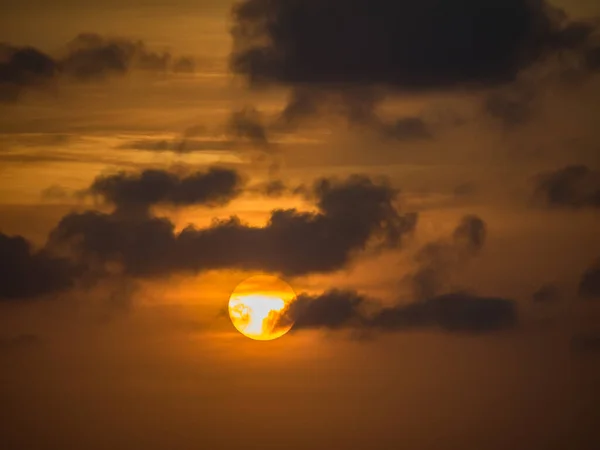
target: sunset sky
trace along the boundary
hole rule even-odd
[[[105,0],[0,0],[0,448],[8,450],[262,449],[315,450],[591,450],[600,448],[600,9],[598,0]],[[230,295],[241,282],[258,275],[284,279],[297,295],[279,324],[292,330],[272,342],[249,339],[234,327],[227,312]]]

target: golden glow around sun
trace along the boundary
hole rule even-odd
[[[289,284],[275,276],[254,276],[239,284],[231,295],[229,301],[229,315],[235,328],[241,333],[254,340],[271,340],[279,338],[288,332],[294,324],[285,314],[289,306],[295,299],[295,293]]]

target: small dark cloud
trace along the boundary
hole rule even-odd
[[[418,269],[407,277],[412,287],[415,298],[419,300],[426,300],[440,294],[446,287],[448,277],[481,251],[485,243],[486,235],[486,226],[484,221],[477,216],[469,215],[464,217],[454,230],[451,238],[442,239],[427,244],[420,249],[415,258]]]
[[[583,165],[571,165],[555,171],[543,173],[538,175],[534,178],[534,198],[545,206],[550,207],[557,207],[580,208],[589,207],[596,208],[600,208],[600,172]]]
[[[179,57],[173,62],[173,66],[172,68],[173,72],[178,73],[194,73],[196,70],[196,62],[193,58],[187,57]]]
[[[474,183],[470,182],[465,182],[467,183],[462,183],[458,185],[454,188],[453,192],[456,197],[465,197],[470,196],[476,193],[477,191],[477,187]]]
[[[16,101],[26,88],[34,88],[46,85],[49,81],[53,80],[58,71],[57,63],[50,57],[44,53],[32,47],[25,47],[19,48],[4,44],[0,44],[0,101]]]
[[[505,128],[509,129],[528,122],[532,117],[534,113],[535,94],[533,90],[529,89],[512,89],[511,91],[505,92],[497,92],[489,96],[485,101],[483,107],[485,114],[501,122]]]
[[[164,152],[187,153],[207,151],[227,151],[232,149],[236,144],[229,141],[202,139],[196,139],[182,138],[169,140],[165,139],[141,139],[135,140],[121,144],[118,148],[149,151],[156,152]]]
[[[58,292],[65,290],[73,286],[75,278],[80,274],[80,269],[67,259],[54,256],[46,250],[35,251],[27,240],[20,236],[10,236],[0,233],[0,253],[2,257],[0,261],[0,300],[14,300],[41,296]]]
[[[273,211],[266,227],[255,227],[244,224],[237,217],[216,221],[207,228],[188,227],[179,233],[174,232],[174,226],[169,220],[140,215],[104,214],[94,212],[74,213],[64,217],[52,233],[50,240],[53,245],[67,249],[85,261],[120,265],[124,273],[136,276],[167,275],[178,272],[196,272],[220,269],[260,270],[292,276],[336,271],[346,266],[356,254],[371,244],[385,249],[400,246],[403,237],[414,229],[417,215],[400,213],[395,204],[397,192],[385,183],[376,184],[367,177],[357,175],[343,181],[327,179],[319,180],[310,191],[319,212],[303,212],[293,209]],[[139,183],[135,182],[135,189],[122,191],[106,188],[106,195],[123,205],[132,198],[137,200]],[[143,190],[143,199],[148,202],[158,199],[156,191]]]
[[[566,15],[544,1],[516,0],[459,0],[451,2],[440,0],[409,1],[369,0],[317,0],[299,1],[277,0],[241,0],[233,7],[234,24],[232,31],[235,46],[231,56],[231,66],[234,72],[246,76],[251,83],[279,83],[296,86],[387,85],[395,88],[428,89],[451,87],[459,85],[490,85],[514,80],[517,73],[552,52],[579,50],[588,40],[595,27],[570,21]]]
[[[266,128],[263,123],[263,119],[260,113],[255,108],[248,107],[232,113],[227,124],[227,130],[234,137],[243,141],[247,141],[261,147],[267,147],[269,144]]]
[[[366,319],[360,309],[368,300],[355,292],[351,291],[332,290],[321,295],[315,296],[311,296],[304,294],[299,295],[291,305],[286,313],[280,320],[280,325],[285,326],[291,320],[294,324],[295,329],[318,329],[322,328],[333,329],[339,329],[353,327],[359,328],[366,324]]]
[[[413,140],[428,139],[432,137],[431,130],[424,120],[418,117],[407,117],[405,118],[401,118],[390,124],[382,124],[382,132],[383,136],[398,140]]]
[[[590,267],[586,270],[582,276],[580,281],[578,290],[580,297],[584,298],[595,299],[600,299],[600,259]]]
[[[183,177],[163,170],[153,169],[146,170],[140,173],[122,173],[97,177],[89,189],[90,194],[98,195],[117,207],[118,212],[132,212],[145,211],[151,206],[157,204],[168,204],[179,206],[198,204],[214,207],[226,204],[238,195],[241,191],[243,181],[241,176],[235,170],[213,167],[205,172],[196,172]]]
[[[45,87],[60,77],[66,77],[80,81],[102,80],[114,76],[121,76],[135,70],[157,73],[178,72],[189,72],[196,69],[192,59],[188,57],[180,57],[175,60],[169,51],[157,52],[148,49],[144,41],[113,37],[108,37],[93,33],[81,33],[68,43],[62,55],[52,56],[32,47],[17,47],[7,44],[0,44],[0,101],[10,102],[18,100],[26,90]]]
[[[53,185],[41,191],[41,198],[44,200],[65,200],[71,198],[70,192],[63,187],[59,185]]]
[[[537,290],[533,293],[532,298],[533,302],[539,304],[546,304],[553,303],[557,302],[560,298],[560,290],[554,285],[550,284],[546,284],[542,286]]]
[[[293,195],[294,190],[289,188],[282,180],[270,180],[265,182],[257,184],[249,188],[249,191],[268,197],[273,198],[278,198],[289,193]]]
[[[68,54],[60,60],[59,65],[63,73],[81,80],[101,79],[114,75],[122,75],[133,69],[137,69],[155,72],[164,72],[168,70],[171,57],[169,53],[157,53],[148,50],[143,42],[120,38],[108,38],[95,33],[82,33],[68,44]]]
[[[420,328],[437,328],[454,333],[481,333],[509,329],[517,324],[517,309],[513,300],[491,297],[483,297],[466,293],[451,293],[404,305],[385,307],[375,300],[369,299],[353,291],[345,291],[333,290],[317,296],[300,295],[280,320],[282,325],[295,321],[294,329],[349,329],[378,330],[388,332],[397,332]]]

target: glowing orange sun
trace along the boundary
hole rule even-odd
[[[235,328],[244,335],[255,340],[274,340],[284,335],[292,328],[293,323],[286,314],[289,306],[296,298],[296,294],[288,283],[274,276],[261,276],[252,277],[239,284],[230,296],[228,309],[231,320]]]

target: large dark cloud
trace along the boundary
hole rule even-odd
[[[45,250],[35,251],[27,240],[20,236],[10,236],[0,233],[0,284],[0,300],[11,300],[41,296],[58,292],[70,288],[73,284],[75,279],[81,270],[67,259],[54,256]]]
[[[600,259],[585,271],[581,278],[579,285],[579,296],[586,298],[591,298],[600,299]]]
[[[50,241],[52,245],[69,249],[85,260],[103,264],[116,262],[125,273],[136,276],[163,275],[180,272],[192,272],[231,268],[265,271],[290,275],[331,272],[342,268],[348,264],[356,252],[363,250],[370,244],[386,248],[398,246],[404,236],[415,228],[416,214],[400,214],[395,204],[397,192],[385,183],[375,183],[365,176],[353,176],[345,180],[321,179],[308,192],[318,208],[318,212],[303,212],[293,209],[272,211],[269,222],[263,228],[245,225],[237,217],[215,222],[208,228],[187,227],[179,233],[175,233],[173,224],[169,220],[139,215],[104,214],[96,212],[76,213],[64,217],[52,234]]]
[[[291,85],[386,85],[398,88],[436,88],[467,84],[492,84],[512,80],[520,70],[530,65],[547,52],[582,47],[594,28],[584,23],[571,23],[564,14],[541,0],[421,0],[242,0],[233,8],[234,26],[232,31],[234,42],[231,64],[233,70],[248,77],[251,82],[281,83]]]
[[[517,308],[512,300],[501,298],[479,296],[461,292],[442,295],[408,304],[389,307],[383,307],[375,300],[369,299],[353,291],[345,291],[333,290],[317,296],[300,295],[281,319],[281,326],[293,321],[295,330],[306,329],[352,329],[394,331],[402,331],[418,328],[437,328],[452,332],[477,333],[488,332],[511,328],[517,324]]]
[[[600,208],[600,172],[583,165],[572,165],[553,171],[540,174],[534,178],[535,185],[534,192],[534,196],[536,200],[549,207],[556,207],[579,208],[587,207]]]
[[[229,202],[241,192],[243,181],[241,175],[234,170],[223,168],[212,167],[207,172],[198,172],[185,176],[179,176],[164,170],[154,169],[146,170],[140,173],[120,173],[96,178],[89,190],[92,194],[100,195],[107,201],[114,204],[120,212],[131,212],[144,211],[154,204],[169,204],[180,206],[199,204],[207,206],[221,206]]]

